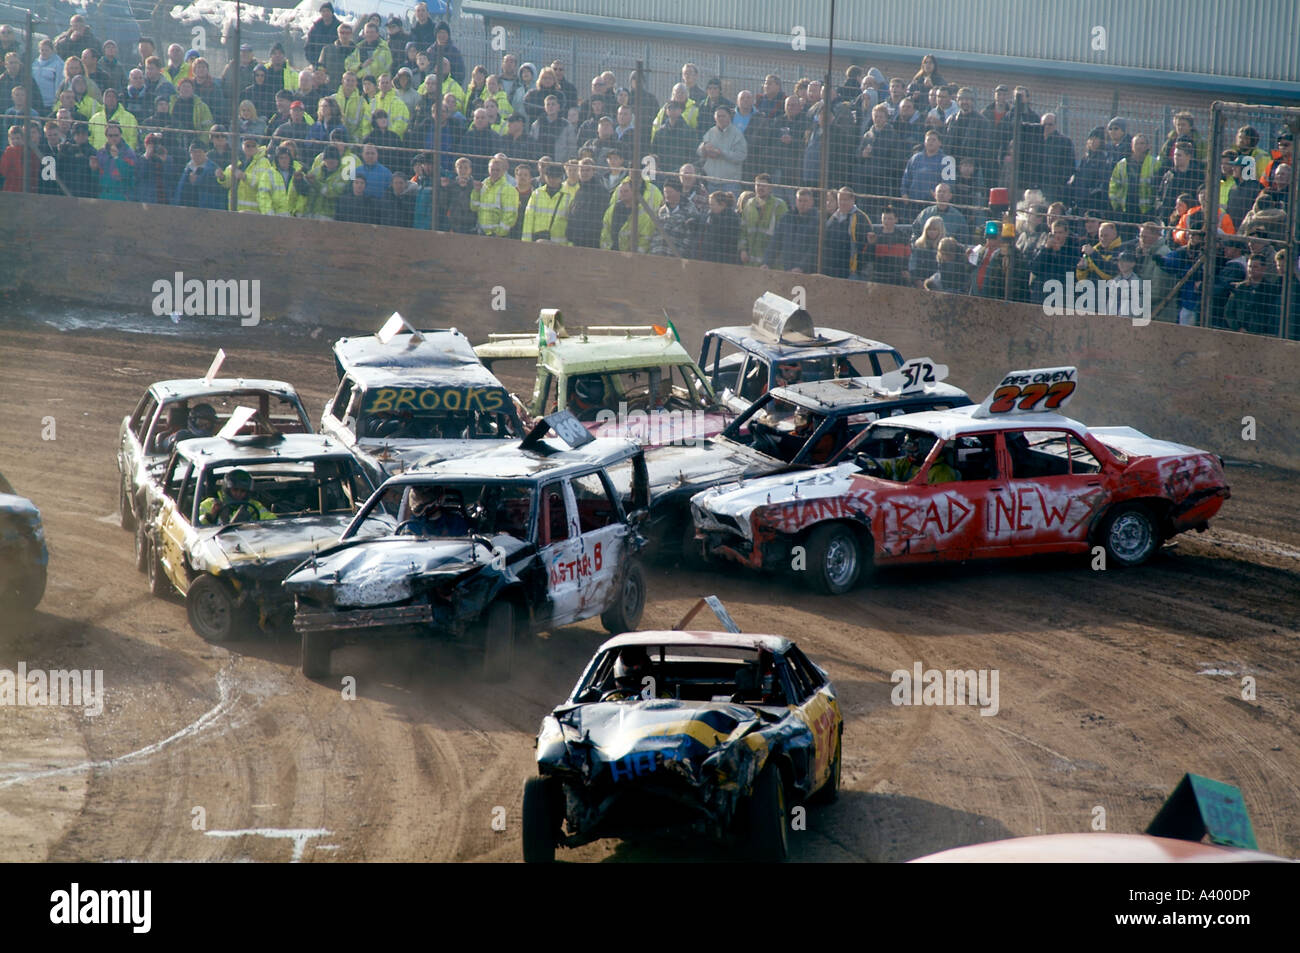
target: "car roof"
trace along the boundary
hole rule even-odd
[[[202,465],[211,465],[215,463],[243,461],[270,461],[278,458],[290,461],[303,458],[329,456],[348,457],[352,456],[348,448],[332,437],[316,434],[294,434],[283,434],[279,440],[237,437],[233,440],[221,437],[194,438],[181,441],[177,446],[177,453]]]
[[[597,651],[602,652],[612,648],[631,645],[651,646],[658,645],[688,645],[751,649],[764,648],[781,656],[792,647],[793,642],[787,638],[773,635],[696,630],[649,630],[622,634],[606,640]]]
[[[812,409],[833,410],[885,403],[899,404],[915,401],[961,398],[970,399],[966,392],[954,386],[942,382],[932,385],[929,390],[903,394],[889,394],[879,388],[879,378],[871,377],[839,378],[799,383],[771,389],[772,395]]]
[[[429,476],[448,477],[466,477],[478,479],[511,479],[540,480],[613,465],[634,456],[641,449],[632,441],[615,438],[596,438],[576,449],[567,447],[554,440],[540,441],[545,450],[523,449],[520,440],[506,441],[494,448],[455,459],[411,466],[401,477],[402,482],[417,482]]]
[[[161,380],[152,384],[150,390],[163,402],[179,399],[189,399],[206,395],[219,396],[233,392],[263,391],[279,396],[290,397],[297,401],[298,395],[294,386],[284,381],[249,378],[215,378],[209,382],[202,378]]]
[[[975,417],[979,405],[972,405],[939,411],[926,411],[895,416],[879,422],[875,425],[903,426],[926,431],[944,440],[967,433],[983,433],[993,431],[1020,430],[1070,429],[1078,433],[1088,433],[1088,428],[1079,421],[1051,412],[1014,414],[1003,417]]]
[[[422,338],[413,340],[410,333],[397,334],[385,345],[374,335],[340,338],[333,346],[334,355],[341,368],[364,388],[389,385],[434,387],[448,385],[470,385],[501,388],[501,383],[481,362],[464,334],[456,329],[421,331]]]
[[[561,338],[541,351],[541,362],[551,370],[563,373],[567,376],[585,373],[604,373],[649,366],[669,366],[695,363],[688,352],[672,335],[627,335],[604,334],[600,335],[577,335]]]
[[[707,334],[716,335],[748,351],[757,352],[770,359],[804,359],[876,351],[895,352],[895,348],[888,344],[855,334],[834,329],[817,327],[817,334],[833,339],[836,343],[831,344],[802,346],[790,344],[778,344],[755,336],[752,326],[743,325],[715,328],[710,330]]]

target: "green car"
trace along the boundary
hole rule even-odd
[[[511,359],[534,359],[537,366],[535,385],[525,410],[534,419],[561,409],[571,411],[595,436],[630,439],[644,446],[692,445],[721,432],[734,415],[718,400],[710,384],[678,339],[671,326],[592,326],[568,335],[559,310],[542,310],[537,333],[491,334],[487,343],[475,346],[475,353],[490,369],[495,361]]]

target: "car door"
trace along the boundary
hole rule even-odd
[[[566,480],[558,479],[542,485],[539,496],[538,535],[539,555],[547,573],[548,611],[546,615],[547,625],[562,626],[578,619],[582,596],[579,579],[582,569],[582,544],[571,490]]]
[[[986,523],[988,555],[1009,555],[1077,551],[1086,547],[1093,516],[1108,498],[1103,485],[1100,463],[1077,434],[1063,428],[1024,427],[1002,432],[1002,464],[1006,477],[992,490]]]
[[[156,537],[159,557],[165,574],[183,595],[189,588],[184,566],[184,554],[190,533],[196,482],[199,470],[188,460],[175,455],[163,481],[158,517]]]
[[[924,561],[969,559],[984,543],[983,523],[997,472],[997,450],[996,433],[959,435],[945,441],[938,441],[921,470],[903,490],[889,493],[876,518],[883,521],[883,534],[878,535],[877,542],[886,555],[902,558],[923,557]],[[955,472],[959,479],[930,482],[931,473],[939,468]]]
[[[813,741],[808,754],[806,770],[807,785],[804,790],[810,792],[820,787],[829,779],[840,729],[841,717],[839,707],[827,678],[816,666],[812,665],[797,647],[791,646],[783,656],[791,690],[796,693],[793,715],[809,729]]]
[[[151,393],[146,392],[130,417],[125,419],[122,429],[119,450],[119,470],[129,499],[133,499],[139,475],[144,470],[144,438],[147,434],[158,411],[158,402]]]
[[[335,395],[326,405],[323,411],[321,421],[321,432],[334,437],[349,447],[355,443],[354,433],[357,423],[357,409],[351,406],[353,395],[359,391],[352,379],[345,375],[340,379],[340,383]]]
[[[620,595],[620,569],[624,563],[627,545],[628,529],[611,485],[602,471],[595,471],[569,480],[578,518],[580,564],[583,570],[578,579],[579,618],[587,618],[602,613],[616,602]]]

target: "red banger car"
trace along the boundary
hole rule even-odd
[[[1148,560],[1165,539],[1190,529],[1203,530],[1229,496],[1221,459],[1215,454],[1152,438],[1129,427],[1089,428],[1056,412],[1072,397],[1078,380],[1075,367],[1022,370],[1007,375],[981,405],[903,415],[878,421],[852,440],[829,467],[718,486],[692,498],[694,523],[708,553],[756,569],[803,568],[812,588],[835,595],[851,589],[871,566],[1060,553],[1083,553],[1100,544],[1113,564],[1132,567]]]

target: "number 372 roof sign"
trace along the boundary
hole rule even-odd
[[[1002,417],[1022,414],[1059,412],[1073,396],[1077,385],[1077,369],[1073,367],[1055,367],[1013,371],[1004,377],[972,415],[977,418]]]

